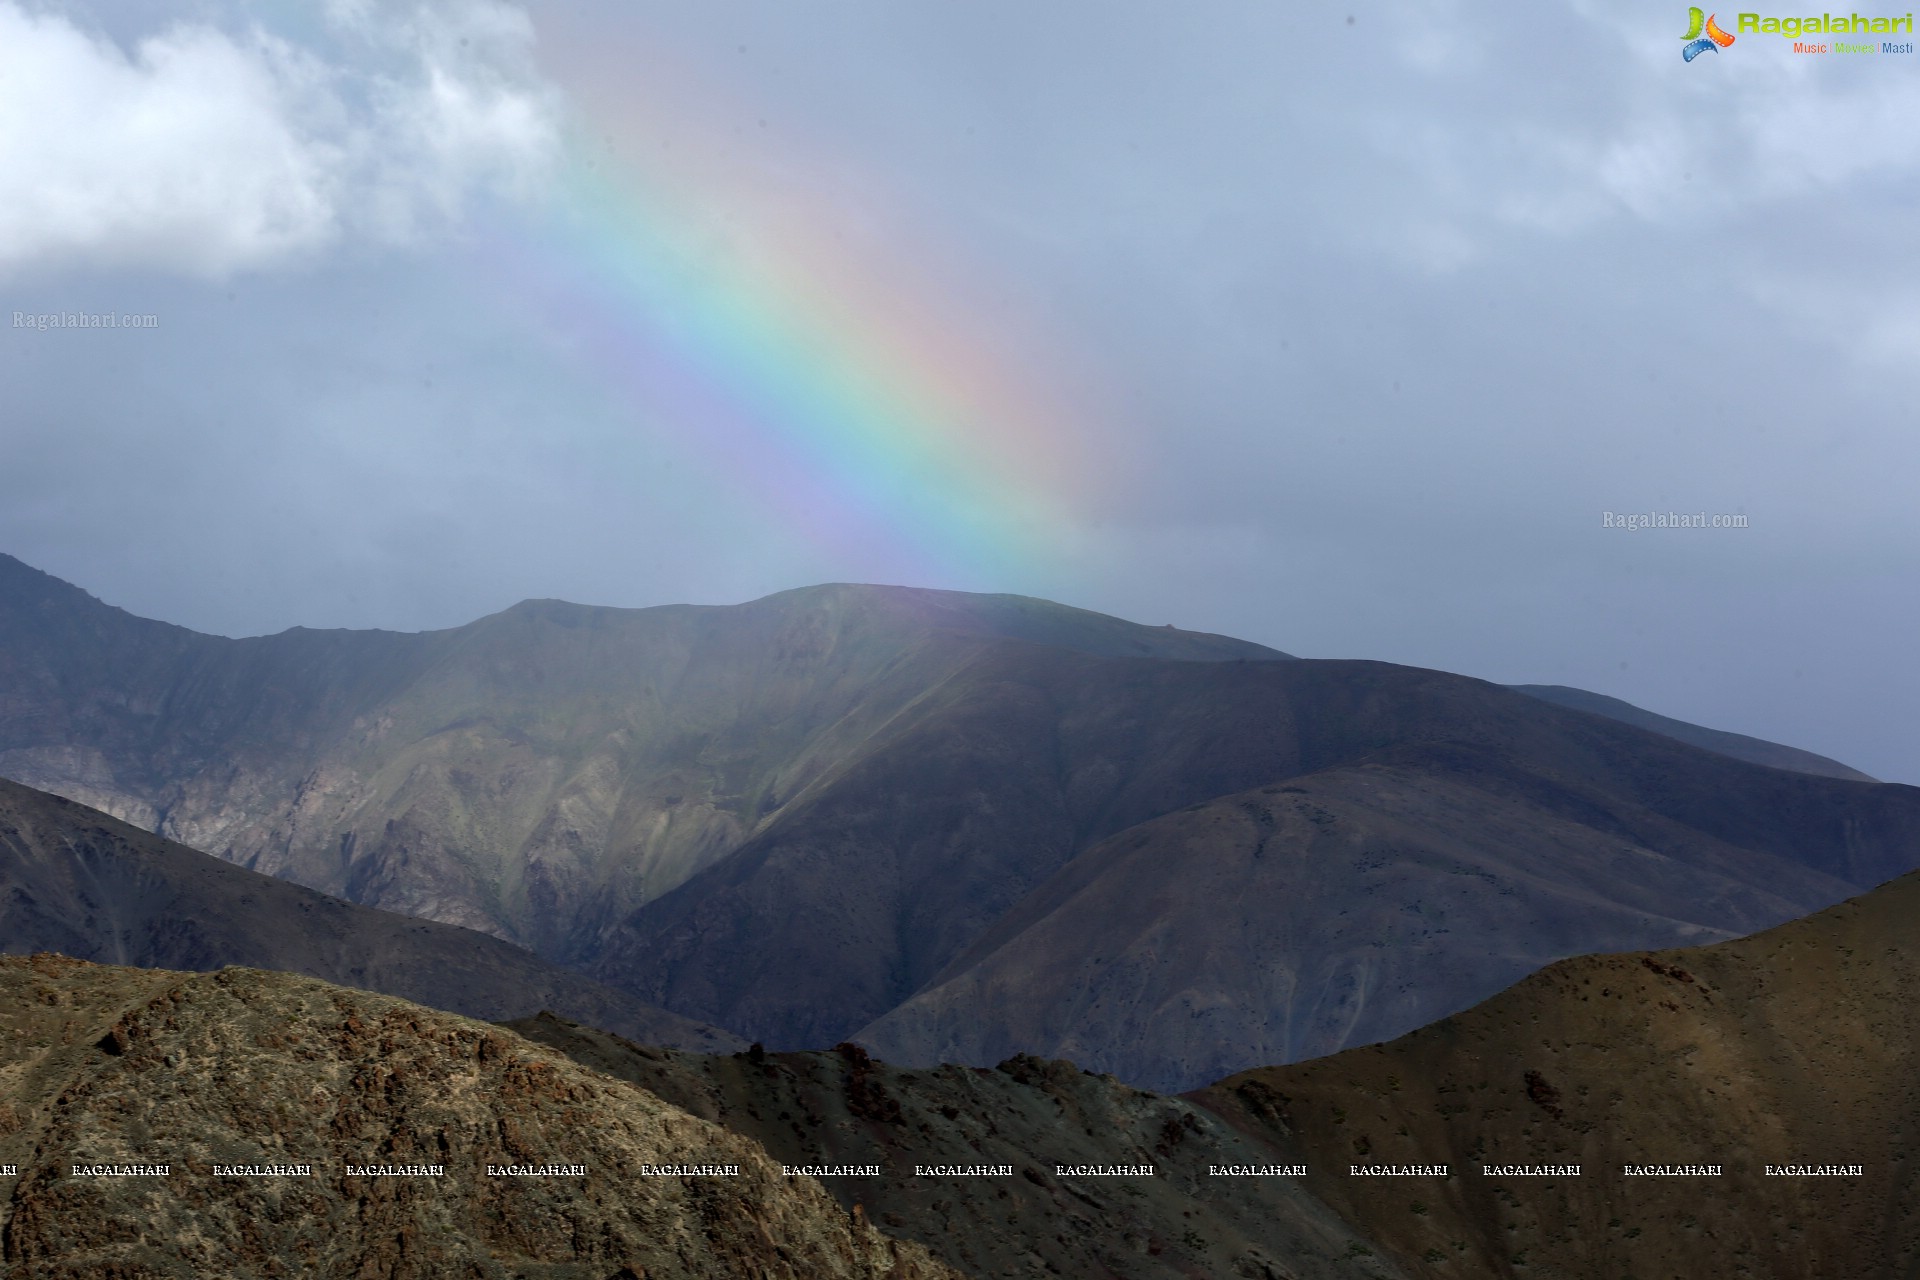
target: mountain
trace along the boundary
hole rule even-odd
[[[895,722],[888,749],[846,769],[724,860],[635,912],[590,971],[611,985],[781,1049],[852,1040],[903,1064],[990,1063],[1019,1052],[1070,1058],[1144,1087],[1181,1090],[1255,1063],[1300,1059],[1399,1034],[1480,1000],[1555,958],[1584,951],[1698,943],[1755,931],[1830,904],[1920,865],[1920,789],[1846,782],[1758,767],[1467,678],[1367,662],[1169,663],[1008,646],[980,656]]]
[[[362,907],[242,869],[148,833],[71,802],[0,779],[0,949],[13,955],[50,950],[89,960],[162,969],[206,970],[236,964],[293,971],[347,985],[377,990],[479,1017],[501,1018],[554,1008],[652,1042],[723,1052],[743,1043],[729,1035],[635,1000],[488,935]]]
[[[854,1041],[903,1064],[992,1063],[1020,1052],[1071,1058],[1149,1088],[1185,1089],[1236,1070],[1388,1038],[1470,1005],[1557,958],[1586,951],[1696,943],[1748,933],[1828,905],[1920,865],[1920,790],[1767,768],[1477,680],[1385,664],[1298,659],[1237,640],[1145,626],[1019,597],[849,586],[809,588],[734,607],[615,610],[533,601],[459,629],[418,635],[303,631],[226,641],[131,617],[14,561],[0,561],[0,773],[95,804],[233,862],[364,904],[490,932],[650,1004],[783,1050]]]
[[[1659,715],[1618,699],[1580,689],[1554,685],[1512,685],[1513,690],[1565,707],[1601,715],[1738,759],[1777,768],[1858,781],[1876,781],[1872,777],[1832,759],[1817,754],[1739,734],[1707,728]]]
[[[499,1280],[960,1280],[959,1274],[842,1210],[811,1177],[787,1177],[759,1146],[505,1031],[405,1002],[295,976],[232,968],[201,975],[95,965],[63,957],[0,958],[0,1073],[9,1083],[0,1111],[0,1184],[6,1191],[0,1258],[10,1279],[316,1276]],[[731,1176],[658,1175],[656,1169],[690,1166],[732,1170]],[[223,1168],[296,1170],[306,1174],[222,1172]]]
[[[604,928],[736,848],[794,800],[884,739],[889,722],[984,647],[1013,642],[1188,660],[1279,659],[1284,654],[1236,640],[1137,624],[1027,598],[846,585],[792,591],[741,606],[617,610],[534,600],[455,630],[420,634],[295,630],[273,636],[231,641],[133,617],[8,557],[0,556],[0,775],[66,796],[241,865],[365,904],[491,932],[566,963],[594,955]]]
[[[1390,1043],[1232,1077],[1194,1096],[1255,1141],[1309,1164],[1307,1186],[1415,1277],[1834,1276],[1903,1280],[1920,1270],[1919,1092],[1913,1067],[1920,1050],[1920,876],[1909,875],[1866,896],[1753,937],[1692,950],[1580,957],[1557,963],[1476,1008]],[[1352,1163],[1449,1166],[1447,1179],[1349,1178]],[[1715,1176],[1623,1176],[1626,1166],[1717,1167]],[[1497,1176],[1483,1168],[1578,1165],[1580,1176]]]

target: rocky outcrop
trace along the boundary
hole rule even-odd
[[[826,1280],[957,1280],[957,1273],[845,1212],[811,1178],[788,1178],[758,1145],[501,1029],[392,999],[288,975],[233,968],[200,975],[94,966],[59,956],[0,959],[0,1078],[6,1081],[0,1159],[16,1171],[5,1179],[4,1267],[11,1280],[190,1277],[537,1278],[541,1280]],[[655,1176],[661,1166],[727,1170],[731,1176]]]

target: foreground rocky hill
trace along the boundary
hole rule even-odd
[[[238,969],[200,975],[96,966],[58,956],[0,959],[0,1149],[5,1274],[14,1280],[153,1280],[194,1277],[536,1278],[540,1280],[824,1280],[956,1280],[958,1274],[843,1210],[809,1177],[789,1177],[755,1144],[493,1026],[296,976]],[[686,1167],[727,1171],[723,1177],[685,1173]]]
[[[1871,894],[1754,937],[1698,949],[1574,958],[1554,965],[1477,1008],[1395,1041],[1308,1063],[1248,1072],[1193,1095],[1258,1141],[1294,1152],[1311,1167],[1307,1185],[1412,1274],[1427,1277],[1831,1277],[1905,1279],[1920,1271],[1920,875],[1910,875]],[[1354,1178],[1342,1175],[1350,1164],[1447,1165],[1448,1178]],[[1514,1172],[1578,1165],[1578,1177]]]
[[[476,1017],[498,1019],[545,1009],[560,1010],[643,1041],[718,1052],[743,1046],[736,1037],[667,1012],[568,971],[488,935],[366,908],[246,870],[139,830],[80,805],[0,779],[0,952],[54,951],[88,960],[152,968],[204,970],[237,964],[290,971],[389,994]]]
[[[858,1172],[822,1180],[837,1200],[976,1277],[1064,1276],[1084,1280],[1166,1280],[1207,1277],[1289,1280],[1401,1275],[1393,1265],[1374,1261],[1371,1246],[1294,1179],[1272,1175],[1273,1152],[1186,1100],[1142,1092],[1064,1061],[1019,1057],[992,1069],[950,1066],[914,1071],[875,1061],[851,1043],[833,1052],[740,1054],[718,1057],[636,1046],[595,1030],[546,1015],[509,1025],[600,1072],[625,1080],[758,1142],[784,1163],[826,1163]],[[1214,1167],[1269,1170],[1248,1176],[1214,1176]]]

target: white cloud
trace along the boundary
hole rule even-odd
[[[1920,113],[1920,90],[1905,56],[1808,59],[1774,37],[1741,37],[1734,49],[1688,65],[1681,59],[1680,8],[1660,11],[1572,0],[1525,23],[1480,22],[1441,5],[1408,1],[1383,20],[1402,76],[1382,80],[1350,125],[1374,165],[1355,161],[1353,189],[1369,204],[1351,212],[1344,232],[1350,239],[1397,238],[1418,251],[1421,237],[1403,228],[1424,219],[1452,227],[1457,244],[1438,261],[1472,261],[1522,234],[1563,241],[1625,227],[1680,234],[1721,233],[1791,206],[1837,202],[1864,184],[1920,180],[1920,134],[1902,124]],[[1366,177],[1372,168],[1396,176],[1387,213]],[[1408,260],[1418,270],[1434,270],[1435,254],[1415,251]],[[1305,83],[1302,103],[1322,101],[1325,84]],[[1323,130],[1343,127],[1332,113],[1318,112]],[[1554,34],[1550,57],[1539,43],[1542,31]]]
[[[476,191],[527,189],[553,153],[557,136],[553,94],[534,77],[524,55],[532,31],[518,11],[486,2],[424,10],[360,3],[329,8],[333,48],[304,47],[256,26],[234,31],[209,24],[175,24],[124,47],[71,18],[0,0],[0,271],[31,265],[139,266],[212,277],[301,257],[352,235],[404,241],[443,223]]]

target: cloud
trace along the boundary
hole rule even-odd
[[[530,191],[557,146],[555,97],[527,68],[531,29],[517,11],[494,4],[451,5],[432,14],[395,5],[332,5],[325,30],[301,43],[255,25],[232,31],[209,23],[178,23],[123,45],[69,17],[0,2],[0,271],[28,266],[144,267],[211,278],[303,258],[351,236],[405,242],[447,223],[476,193]]]

